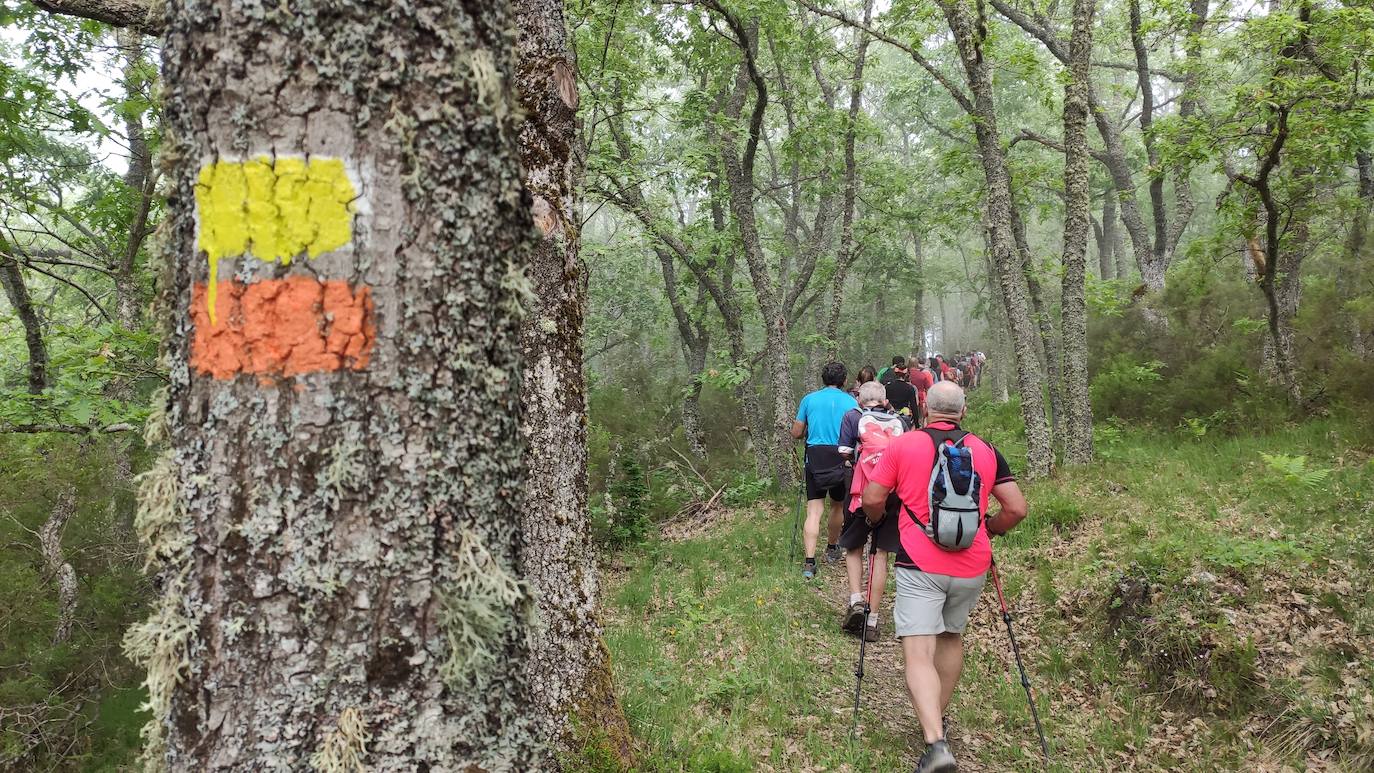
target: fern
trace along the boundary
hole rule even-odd
[[[1293,456],[1282,454],[1273,455],[1261,453],[1262,457],[1269,468],[1287,483],[1301,485],[1312,490],[1325,483],[1330,478],[1331,470],[1322,468],[1308,468],[1306,455]]]

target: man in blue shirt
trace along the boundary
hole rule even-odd
[[[815,574],[815,558],[821,517],[827,496],[831,499],[828,529],[827,562],[836,562],[842,554],[836,545],[843,522],[842,503],[848,496],[848,466],[838,447],[840,426],[845,413],[858,406],[856,400],[843,389],[847,375],[846,367],[840,362],[830,362],[823,367],[821,373],[823,388],[806,395],[801,402],[791,432],[794,438],[807,440],[804,469],[807,505],[807,516],[804,529],[805,559],[802,578],[810,580]]]

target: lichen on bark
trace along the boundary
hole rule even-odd
[[[174,0],[166,10],[164,63],[168,212],[162,244],[167,267],[168,452],[147,479],[141,526],[159,560],[162,594],[152,619],[130,632],[129,647],[150,664],[152,760],[174,770],[292,770],[359,766],[371,770],[523,770],[544,767],[548,751],[530,717],[528,594],[511,590],[520,574],[518,514],[525,508],[516,390],[530,220],[516,161],[512,19],[505,4],[362,0],[304,0],[287,5],[257,0]],[[206,163],[260,156],[343,158],[358,175],[351,243],[290,264],[223,256],[220,276],[243,284],[308,276],[368,288],[375,303],[377,341],[366,367],[261,379],[246,373],[215,380],[188,367],[195,330],[191,288],[208,280],[207,259],[197,248],[196,181]],[[455,655],[449,633],[465,624],[480,651],[478,680],[444,678]],[[480,583],[464,573],[481,545]]]

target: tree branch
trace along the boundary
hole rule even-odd
[[[146,0],[33,0],[33,4],[40,9],[51,13],[95,20],[115,27],[128,28],[153,36],[161,36],[165,26],[163,3]]]

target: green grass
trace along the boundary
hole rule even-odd
[[[1243,770],[1265,765],[1304,768],[1311,758],[1345,770],[1374,763],[1374,563],[1367,547],[1374,534],[1374,464],[1356,423],[1329,419],[1241,436],[1126,428],[1113,432],[1105,462],[1027,486],[1031,519],[995,546],[1040,709],[1054,748],[1055,770],[1093,770],[1135,767],[1198,770]],[[620,694],[646,770],[898,770],[915,763],[917,731],[902,685],[896,645],[887,640],[871,651],[858,744],[848,743],[856,645],[837,630],[841,587],[831,571],[809,588],[786,558],[794,502],[737,512],[702,539],[653,543],[619,554],[606,584],[607,635]],[[970,770],[1038,770],[1038,752],[1023,691],[1013,675],[1004,629],[986,597],[969,625],[966,672],[953,706],[955,751]],[[1005,406],[969,422],[1017,463],[1023,440],[997,427],[1015,416]],[[1306,470],[1331,470],[1316,487],[1267,463],[1260,454],[1306,455]],[[890,605],[883,605],[885,629],[890,632]]]

